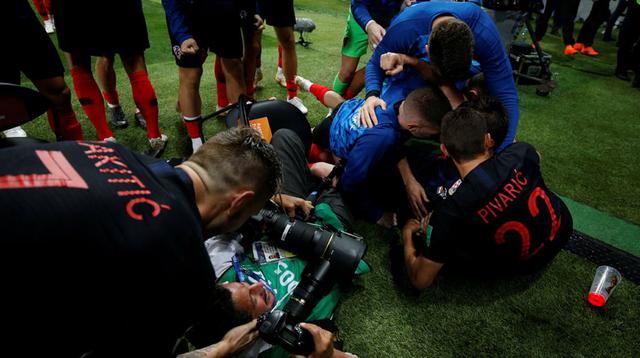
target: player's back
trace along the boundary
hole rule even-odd
[[[524,143],[515,143],[471,171],[457,187],[449,190],[449,197],[432,223],[435,227],[439,224],[449,228],[445,234],[451,245],[449,260],[465,264],[474,264],[481,263],[499,269],[522,269],[528,271],[539,267],[553,258],[564,244],[572,232],[572,218],[565,204],[546,187],[540,171],[538,154],[531,145]],[[438,233],[434,239],[438,240],[442,233]]]

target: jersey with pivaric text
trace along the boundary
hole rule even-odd
[[[572,229],[571,215],[564,203],[546,187],[540,172],[538,153],[531,145],[521,142],[511,145],[474,169],[464,178],[448,189],[449,196],[432,216],[431,223],[433,229],[425,256],[435,262],[468,265],[479,264],[483,267],[500,268],[510,267],[523,268],[551,260],[568,238]]]

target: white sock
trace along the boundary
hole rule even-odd
[[[121,106],[119,104],[115,105],[105,101],[107,104],[108,108],[116,108]]]
[[[191,138],[192,144],[193,153],[195,153],[203,144],[202,139],[200,138]]]
[[[284,77],[283,69],[281,67],[277,67],[277,71],[276,76],[279,77]]]
[[[300,79],[299,82],[300,88],[305,91],[308,92],[309,92],[310,88],[313,83],[310,80],[306,79]]]

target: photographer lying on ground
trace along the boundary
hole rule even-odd
[[[538,154],[531,145],[521,142],[512,144],[498,154],[494,154],[494,141],[488,127],[486,115],[473,108],[463,106],[446,115],[443,120],[441,138],[442,151],[451,157],[462,179],[453,184],[447,191],[449,195],[432,215],[425,218],[422,224],[416,220],[410,220],[404,227],[402,233],[404,244],[405,263],[411,283],[420,290],[430,286],[444,264],[470,272],[486,272],[507,274],[517,272],[531,272],[539,269],[552,260],[567,240],[572,231],[572,218],[564,203],[547,188],[541,176]],[[413,239],[415,234],[425,230],[428,222],[433,228],[425,252],[417,252]]]
[[[438,89],[422,88],[413,91],[407,95],[393,90],[388,100],[391,104],[389,109],[377,108],[379,123],[372,128],[358,127],[357,122],[360,109],[364,103],[364,99],[356,98],[345,101],[341,96],[325,87],[300,78],[299,83],[302,89],[312,92],[320,102],[334,111],[314,129],[314,143],[321,149],[331,153],[334,157],[346,160],[344,171],[337,185],[356,215],[388,227],[392,225],[381,201],[380,183],[369,179],[379,177],[371,174],[380,172],[389,167],[389,152],[402,138],[402,132],[408,132],[413,136],[423,138],[439,133],[440,120],[451,108],[448,100]],[[329,165],[326,173],[332,169]]]
[[[280,164],[274,150],[253,129],[230,129],[214,136],[185,162],[175,168],[165,162],[136,154],[117,144],[105,142],[65,142],[19,146],[0,150],[0,217],[11,221],[2,234],[3,248],[0,252],[0,279],[7,294],[2,311],[3,349],[8,356],[23,355],[25,347],[61,357],[98,356],[170,357],[175,343],[189,327],[207,322],[223,333],[237,322],[225,320],[220,312],[231,296],[222,294],[215,284],[216,277],[203,244],[204,237],[236,230],[250,216],[258,212],[276,191],[281,180]],[[217,347],[219,355],[231,353],[238,347],[228,342]],[[215,342],[212,334],[207,344]]]

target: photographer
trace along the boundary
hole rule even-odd
[[[62,357],[97,356],[169,356],[176,341],[190,327],[205,323],[225,331],[237,323],[224,320],[219,312],[225,304],[231,306],[229,297],[214,285],[216,277],[203,244],[205,237],[235,230],[251,215],[255,214],[276,191],[281,179],[281,168],[274,150],[253,129],[230,129],[215,136],[185,162],[174,168],[165,162],[136,154],[117,144],[105,142],[66,142],[15,147],[0,150],[0,215],[7,223],[2,236],[3,248],[0,252],[0,279],[7,294],[2,312],[3,344],[5,351],[17,353],[27,347]]]

